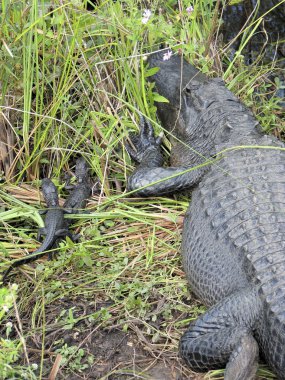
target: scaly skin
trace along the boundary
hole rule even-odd
[[[128,148],[130,154],[139,164],[128,180],[128,189],[142,196],[159,195],[187,189],[192,189],[192,200],[185,217],[182,241],[182,252],[183,266],[191,288],[210,309],[189,326],[180,341],[180,354],[192,369],[200,371],[226,367],[225,380],[254,380],[260,351],[280,380],[285,379],[285,210],[285,145],[272,136],[263,136],[253,116],[224,85],[220,79],[209,79],[176,55],[168,61],[163,61],[162,54],[155,54],[149,60],[149,66],[161,68],[152,78],[159,93],[169,99],[169,103],[157,103],[158,114],[166,131],[172,134],[171,168],[164,168],[159,144],[149,123],[142,121],[140,135],[131,138],[137,151]],[[200,166],[211,161],[216,161],[204,166]]]
[[[72,235],[68,228],[68,224],[64,217],[64,210],[59,207],[57,190],[54,184],[50,179],[47,178],[42,180],[42,190],[46,203],[48,210],[46,211],[45,224],[45,228],[40,228],[38,234],[39,239],[42,235],[46,235],[40,247],[30,255],[23,258],[14,262],[7,270],[4,274],[2,280],[4,282],[6,282],[8,276],[12,269],[17,267],[34,261],[45,254],[47,250],[51,249],[55,243],[58,238],[63,238],[68,235],[72,239]]]
[[[63,208],[69,213],[73,214],[79,212],[85,208],[87,200],[90,196],[92,192],[92,186],[91,179],[89,173],[90,169],[87,163],[83,157],[77,158],[76,164],[75,175],[77,179],[77,185],[74,186],[70,194],[64,204]],[[72,223],[72,219],[68,219],[68,223]]]

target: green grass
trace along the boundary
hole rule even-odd
[[[51,331],[57,331],[59,336],[65,331],[72,335],[74,327],[83,322],[104,328],[115,326],[124,331],[136,333],[134,325],[139,327],[155,352],[162,352],[161,357],[175,356],[181,333],[188,323],[205,310],[190,294],[181,268],[179,250],[183,216],[189,201],[182,197],[176,200],[170,198],[136,199],[125,193],[126,180],[134,167],[123,146],[129,131],[136,131],[140,112],[153,120],[157,133],[161,129],[156,121],[153,86],[145,82],[149,73],[145,63],[145,57],[164,43],[175,51],[182,50],[186,58],[210,76],[216,75],[214,67],[217,61],[226,62],[222,74],[228,87],[251,107],[266,131],[282,134],[284,125],[278,100],[274,95],[279,85],[278,80],[272,83],[266,75],[278,70],[274,65],[244,65],[242,48],[238,51],[233,61],[227,61],[228,50],[216,44],[215,33],[220,24],[215,0],[193,1],[194,11],[190,16],[186,11],[187,1],[151,1],[152,16],[147,24],[142,24],[142,13],[148,5],[136,0],[128,0],[123,2],[101,1],[95,12],[86,12],[86,3],[77,0],[50,3],[2,0],[0,19],[1,106],[0,127],[6,130],[7,144],[12,141],[13,149],[6,158],[5,181],[0,187],[1,269],[7,268],[9,262],[37,249],[36,232],[42,221],[37,211],[44,207],[39,192],[39,180],[45,176],[51,177],[58,186],[63,200],[62,173],[72,169],[75,154],[83,154],[89,162],[94,176],[98,176],[102,185],[101,195],[92,198],[88,207],[91,214],[81,214],[72,228],[81,230],[82,240],[76,244],[69,241],[61,243],[58,255],[54,261],[40,261],[33,266],[26,266],[16,271],[14,279],[18,286],[17,290],[1,288],[0,305],[6,305],[9,311],[0,313],[2,328],[0,367],[1,378],[43,379],[49,375],[56,354],[62,354],[63,374],[88,370],[93,359],[78,347],[74,349],[61,341],[47,348],[46,343]],[[92,306],[95,299],[98,304],[81,315],[73,310],[79,299]],[[246,45],[260,19],[244,32],[242,46]],[[205,378],[221,378],[222,371],[213,371]],[[266,380],[274,376],[264,369],[260,372]],[[258,100],[255,91],[255,87],[259,89]]]

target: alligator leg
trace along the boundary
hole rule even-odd
[[[60,229],[56,231],[55,234],[56,238],[64,237],[68,236],[72,241],[72,236],[73,236],[71,232],[67,229]]]
[[[135,147],[136,151],[126,144],[126,148],[130,156],[139,164],[135,171],[128,179],[128,191],[135,191],[139,196],[161,195],[179,191],[193,186],[198,183],[205,171],[205,166],[193,169],[188,167],[172,167],[166,168],[162,167],[163,163],[163,158],[160,151],[161,137],[155,137],[152,125],[145,118],[141,118],[140,125],[140,131],[139,135],[133,133],[130,137],[133,146]]]
[[[79,240],[81,236],[80,234],[73,234],[67,229],[61,229],[56,231],[55,236],[58,238],[63,238],[67,236],[74,242],[80,241]]]
[[[226,367],[224,380],[250,380],[254,379],[257,368],[258,358],[258,346],[252,334],[252,332],[261,312],[262,306],[255,288],[247,288],[233,294],[226,298],[210,309],[202,316],[195,321],[183,335],[180,342],[180,355],[194,371],[206,371],[210,369]]]

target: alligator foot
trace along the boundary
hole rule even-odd
[[[130,138],[131,142],[135,149],[135,151],[127,142],[125,145],[127,151],[132,159],[139,163],[143,163],[147,151],[154,150],[159,152],[159,161],[161,161],[160,148],[162,136],[155,137],[153,128],[149,121],[141,115],[140,120],[140,125],[139,123],[140,132],[139,134],[131,133]]]
[[[160,150],[162,135],[155,137],[153,128],[149,122],[143,117],[141,117],[140,124],[140,134],[131,133],[130,140],[134,149],[128,144],[126,144],[126,149],[129,154],[138,164],[134,172],[128,179],[127,190],[134,192],[140,196],[158,196],[175,192],[190,188],[198,183],[205,172],[207,168],[202,167],[192,171],[189,166],[173,167],[167,168],[163,167],[163,157]]]
[[[69,173],[65,172],[64,173],[63,179],[64,181],[64,189],[67,190],[73,190],[75,186],[75,185],[71,183],[71,179],[72,177]]]

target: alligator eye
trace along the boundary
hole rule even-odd
[[[184,89],[185,93],[185,94],[190,95],[191,93],[191,89],[189,87],[185,87],[185,91]]]
[[[197,91],[201,86],[201,82],[198,81],[194,79],[191,79],[186,85],[184,88],[185,93],[188,94],[193,94],[193,92]]]
[[[190,84],[188,84],[184,89],[185,94],[189,95],[194,93],[192,92],[198,90],[200,86],[196,84],[192,83]]]

